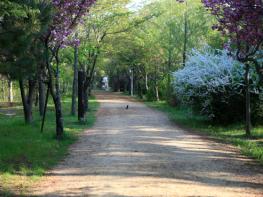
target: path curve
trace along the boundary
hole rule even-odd
[[[72,146],[68,157],[44,177],[40,185],[32,190],[32,194],[39,196],[70,196],[141,197],[145,196],[154,197],[178,197],[183,196],[187,197],[202,196],[243,197],[263,196],[263,170],[252,161],[245,157],[240,155],[236,149],[204,138],[198,135],[183,130],[170,122],[168,118],[162,113],[147,107],[142,103],[131,100],[127,97],[112,93],[98,93],[97,98],[101,105],[97,115],[97,120],[93,128],[87,131],[82,135],[77,143]],[[129,104],[129,110],[124,108]]]

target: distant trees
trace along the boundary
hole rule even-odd
[[[139,25],[127,32],[121,34],[108,43],[110,51],[104,57],[110,61],[110,64],[106,66],[105,70],[109,70],[110,82],[115,81],[120,73],[126,84],[130,83],[129,69],[134,68],[134,82],[135,92],[140,95],[142,94],[146,97],[151,100],[165,99],[169,101],[172,101],[171,92],[171,73],[182,66],[186,60],[186,54],[194,47],[199,48],[208,43],[213,46],[219,47],[223,46],[223,39],[220,34],[212,30],[213,18],[205,9],[202,3],[196,0],[189,0],[187,4],[168,1],[159,1],[149,4],[137,12],[137,16],[141,17],[150,13],[154,13],[154,16],[144,23]],[[136,66],[131,64],[136,61]],[[114,48],[116,45],[118,49]],[[187,20],[187,26],[185,23]]]
[[[83,88],[78,88],[79,94],[82,98],[78,97],[79,105],[79,109],[84,109],[84,113],[78,113],[82,116],[78,118],[81,120],[85,119],[85,115],[88,109],[88,99],[89,93],[94,81],[94,74],[98,66],[98,65],[106,51],[108,52],[109,43],[117,37],[125,32],[129,31],[140,24],[141,24],[149,18],[146,17],[151,17],[151,14],[144,17],[135,17],[131,11],[127,7],[128,0],[109,1],[105,0],[101,0],[96,3],[96,6],[92,7],[91,12],[84,19],[84,26],[79,29],[78,36],[81,41],[81,43],[78,49],[78,57],[79,71],[84,73],[82,84],[78,84]],[[116,46],[113,46],[113,51],[118,50]]]

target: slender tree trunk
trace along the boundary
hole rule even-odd
[[[55,107],[56,121],[56,135],[57,139],[62,139],[63,137],[64,130],[63,121],[62,111],[61,102],[60,93],[56,93],[55,97],[53,96],[52,95]]]
[[[76,115],[76,105],[78,86],[78,49],[76,46],[74,49],[74,66],[73,64],[74,73],[72,89],[72,100],[71,111],[71,115]]]
[[[45,104],[45,86],[42,80],[40,79],[38,83],[39,90],[38,88],[39,94],[39,112],[40,116],[43,116],[44,112]]]
[[[259,63],[258,62],[256,59],[252,62],[254,63],[256,68],[256,72],[258,73],[259,77],[259,86],[263,86],[263,65]]]
[[[80,70],[79,72],[78,70],[78,119],[80,122],[84,122],[85,120],[85,113],[84,96],[84,82],[83,84],[85,76],[85,75],[84,71]]]
[[[168,60],[167,76],[167,92],[166,96],[167,94],[167,99],[165,99],[169,102],[170,101],[171,93],[171,72],[170,74],[171,70],[172,58],[172,53],[171,49],[169,49]]]
[[[249,136],[251,135],[251,111],[250,94],[250,84],[249,79],[250,81],[249,77],[250,79],[249,72],[249,66],[247,63],[245,66],[245,84],[246,92],[245,90],[246,94],[246,135]]]
[[[55,83],[55,95],[53,95],[54,104],[55,104],[56,122],[56,135],[57,139],[62,139],[63,137],[64,130],[63,119],[62,111],[61,98],[61,93],[59,81],[59,63],[58,54],[56,54],[55,56],[56,62],[56,66]],[[58,51],[56,52],[58,53]]]
[[[36,92],[35,97],[35,107],[37,107],[39,102],[39,96],[38,92]]]
[[[154,86],[155,90],[156,100],[159,101],[159,92],[157,78],[157,71],[158,69],[156,64],[155,66],[155,71],[154,82]]]
[[[157,85],[155,86],[156,100],[157,101],[159,101],[160,100],[159,95],[159,89]]]
[[[149,88],[148,83],[148,75],[149,74],[145,73],[145,88],[147,92]]]
[[[41,133],[43,133],[44,126],[46,114],[48,101],[49,96],[50,92],[50,89],[51,85],[50,87],[50,82],[48,82],[46,96],[45,101],[43,114],[42,118],[41,129]]]
[[[61,101],[60,91],[59,80],[59,63],[58,50],[54,53],[52,54],[52,58],[49,57],[49,51],[48,40],[46,40],[45,43],[45,62],[48,72],[48,83],[50,92],[55,106],[56,124],[56,137],[58,140],[62,139],[64,131],[63,118],[62,114]],[[54,75],[54,72],[51,66],[51,64],[53,57],[55,57],[56,63],[56,67],[55,76]],[[54,83],[54,77],[55,77],[55,84]],[[45,119],[44,117],[43,120]],[[44,122],[43,125],[44,127]]]
[[[83,94],[84,98],[84,108],[86,114],[88,111],[89,106],[88,103],[90,91],[91,88],[84,88],[84,96]]]
[[[131,96],[135,95],[134,94],[134,73],[132,68],[131,70],[131,77],[130,75],[131,82],[130,86],[131,84]]]
[[[30,124],[31,123],[33,118],[32,115],[33,98],[35,86],[35,82],[33,80],[29,80],[28,83],[29,88],[28,89],[28,94],[26,95],[24,87],[24,83],[23,80],[19,80],[19,83],[21,95],[23,107],[25,123],[28,124]]]
[[[62,110],[61,103],[61,99],[59,91],[59,86],[56,81],[55,84],[55,91],[53,86],[53,87],[52,83],[49,83],[51,95],[52,96],[55,107],[56,123],[56,138],[59,140],[63,138],[64,129],[63,122]],[[57,79],[56,80],[57,82]]]
[[[186,11],[185,9],[184,18],[184,38],[183,53],[183,66],[185,66],[186,60],[187,45],[188,39],[188,20],[187,5],[188,7],[187,1],[185,1]]]
[[[143,98],[143,94],[140,82],[138,82],[138,94],[141,99]]]
[[[2,98],[4,102],[5,100],[5,80],[2,80]]]
[[[13,102],[13,84],[11,79],[8,79],[8,101],[9,103]]]

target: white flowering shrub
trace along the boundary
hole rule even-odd
[[[225,50],[214,50],[209,47],[205,47],[202,51],[194,50],[189,54],[185,67],[173,73],[173,86],[175,95],[181,102],[189,105],[190,104],[201,113],[207,115],[209,118],[221,121],[231,121],[243,114],[244,110],[242,106],[245,101],[243,94],[244,66],[240,63],[229,56]]]

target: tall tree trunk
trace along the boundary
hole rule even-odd
[[[39,94],[39,112],[40,116],[43,116],[44,115],[45,101],[45,86],[41,78],[38,83],[39,90],[38,88]]]
[[[160,100],[159,95],[159,90],[158,85],[155,85],[155,91],[156,97],[156,101],[159,101]]]
[[[74,49],[74,66],[73,64],[74,73],[72,89],[72,100],[71,111],[71,115],[76,115],[76,102],[78,87],[78,49],[76,46]]]
[[[148,83],[148,75],[149,74],[145,73],[145,88],[147,92],[149,88]]]
[[[250,94],[250,84],[249,79],[250,81],[249,70],[249,66],[247,63],[245,66],[245,86],[246,92],[245,90],[246,94],[246,135],[249,136],[251,135],[251,111]]]
[[[13,84],[11,79],[8,79],[8,102],[11,102],[9,103],[13,102]]]
[[[132,97],[134,94],[134,73],[132,68],[131,70],[131,77],[130,75],[131,85],[130,83],[131,87],[131,93],[130,93]]]
[[[185,66],[186,60],[187,45],[188,39],[188,18],[187,7],[188,5],[186,0],[185,2],[185,6],[186,6],[185,10],[186,8],[184,15],[184,38],[183,53],[183,66]]]
[[[143,93],[140,81],[138,83],[138,94],[141,99],[143,98]]]
[[[57,139],[62,139],[63,137],[64,129],[63,122],[62,109],[61,104],[61,100],[60,93],[57,93],[56,94],[52,96],[53,98],[54,103],[55,107],[56,121],[56,135]],[[57,92],[57,88],[56,87],[56,92]]]
[[[167,96],[166,100],[169,102],[170,101],[171,93],[172,92],[171,89],[171,72],[170,74],[171,70],[172,58],[172,53],[171,49],[169,49],[168,60],[167,75],[167,91],[166,96]]]
[[[59,80],[59,63],[58,50],[52,53],[52,57],[50,59],[49,55],[49,51],[48,40],[45,40],[45,62],[48,72],[48,83],[50,92],[55,106],[56,124],[56,138],[59,139],[57,140],[62,139],[64,131],[63,118],[62,114],[61,101],[60,91]],[[51,68],[51,63],[54,57],[55,57],[56,63],[56,67],[55,76],[54,77],[54,73],[52,66]],[[55,77],[55,85],[54,82],[54,78]]]
[[[35,107],[37,107],[39,102],[39,96],[38,92],[36,92],[35,97]]]
[[[1,87],[2,91],[2,98],[4,102],[5,100],[5,80],[2,80],[2,89]]]
[[[89,102],[88,104],[90,91],[91,88],[84,88],[84,96],[83,94],[84,98],[83,97],[84,101],[84,108],[86,114],[88,112],[89,104],[88,106]]]
[[[78,72],[78,120],[81,122],[85,121],[85,113],[84,96],[84,82],[83,84],[85,76],[85,75],[84,71],[80,70]]]
[[[56,62],[55,85],[55,94],[53,96],[53,100],[55,105],[56,121],[56,135],[57,139],[62,139],[63,137],[64,130],[63,119],[62,111],[61,98],[61,93],[59,79],[59,63],[58,50],[55,56]]]
[[[32,115],[32,110],[33,100],[35,85],[35,81],[31,80],[28,80],[28,93],[26,96],[24,85],[24,83],[22,79],[20,79],[19,82],[20,89],[22,101],[24,114],[25,123],[28,124],[30,124],[31,123],[33,118]]]

